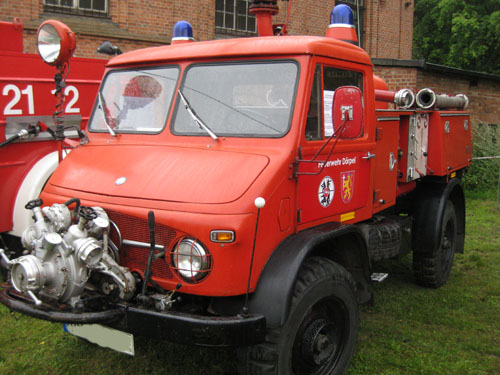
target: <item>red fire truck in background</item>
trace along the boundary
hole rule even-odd
[[[39,54],[23,54],[23,24],[18,18],[11,22],[0,22],[0,30],[2,37],[0,44],[0,56],[2,63],[0,83],[0,193],[2,200],[0,211],[0,230],[2,241],[12,245],[21,235],[23,230],[32,223],[32,214],[24,208],[27,201],[37,198],[48,179],[58,165],[57,147],[58,143],[50,131],[55,131],[53,114],[57,101],[54,91],[54,78],[55,70],[41,60]],[[86,127],[95,96],[103,75],[106,60],[74,58],[67,76],[66,87],[62,88],[65,98],[61,115],[65,117],[66,135],[70,137],[78,137],[77,131]],[[48,132],[43,124],[48,125]]]
[[[436,289],[448,280],[455,252],[463,252],[465,233],[465,202],[460,180],[471,161],[470,117],[464,110],[469,100],[463,95],[438,95],[426,87],[414,95],[410,90],[388,91],[384,81],[375,76],[368,53],[356,46],[352,11],[345,4],[334,7],[326,37],[286,36],[286,25],[272,26],[272,16],[278,12],[277,0],[252,1],[251,12],[257,16],[259,37],[197,42],[187,21],[176,23],[172,45],[125,53],[109,61],[87,127],[89,142],[72,150],[51,176],[39,198],[25,204],[36,220],[21,233],[25,254],[12,260],[0,248],[0,257],[9,269],[9,279],[0,292],[0,301],[12,310],[65,325],[68,331],[101,344],[111,329],[116,340],[104,340],[111,348],[133,354],[133,335],[144,335],[186,344],[237,347],[240,374],[344,374],[353,353],[359,324],[359,305],[373,300],[368,284],[385,276],[372,273],[372,263],[412,252],[416,282]],[[47,33],[39,32],[39,43],[64,54],[56,36],[62,34],[57,24]],[[27,99],[31,91],[20,85],[21,99]],[[51,59],[46,50],[39,50],[45,61]]]

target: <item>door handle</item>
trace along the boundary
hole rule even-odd
[[[362,159],[368,160],[376,157],[376,154],[371,154],[369,151],[368,154],[364,156],[362,156]]]

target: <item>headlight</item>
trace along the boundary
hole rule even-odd
[[[182,278],[189,282],[197,282],[206,277],[211,269],[211,256],[201,243],[192,238],[185,238],[179,241],[172,252],[172,264]]]
[[[38,30],[37,41],[38,50],[41,57],[45,63],[59,67],[68,61],[73,54],[76,47],[76,42],[75,35],[68,26],[61,22],[54,20],[48,20],[41,24]]]

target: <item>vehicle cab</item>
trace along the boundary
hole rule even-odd
[[[143,277],[148,254],[143,245],[148,243],[147,212],[154,209],[158,226],[157,243],[171,253],[153,264],[153,280],[169,291],[181,283],[181,292],[211,296],[234,296],[246,293],[256,222],[255,198],[264,197],[266,204],[261,213],[250,287],[253,291],[269,256],[282,240],[298,231],[329,221],[358,221],[369,216],[370,160],[365,158],[374,148],[372,109],[366,103],[372,103],[373,84],[370,59],[364,51],[332,38],[290,36],[285,38],[253,38],[178,44],[132,52],[116,57],[109,62],[88,127],[89,143],[73,151],[52,176],[42,195],[45,204],[61,203],[77,196],[88,206],[102,206],[120,229],[123,246],[122,264]],[[334,153],[326,164],[322,162],[332,148],[323,146],[333,134],[332,111],[335,91],[342,86],[357,87],[361,94],[361,129],[358,133],[336,138]]]

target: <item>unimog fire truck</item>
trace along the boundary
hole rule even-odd
[[[471,159],[470,118],[463,110],[469,102],[464,95],[449,96],[424,88],[415,96],[410,90],[388,91],[384,81],[373,75],[373,65],[367,53],[355,45],[352,11],[344,5],[334,7],[326,37],[286,36],[286,25],[272,26],[272,16],[278,12],[277,1],[253,1],[250,11],[257,16],[259,37],[197,42],[187,22],[176,23],[172,44],[123,54],[109,61],[88,125],[89,143],[76,148],[61,162],[38,199],[25,203],[36,221],[23,232],[24,255],[12,260],[1,254],[10,269],[10,277],[0,294],[0,301],[12,310],[49,321],[65,323],[67,330],[92,341],[107,345],[132,354],[134,334],[188,344],[237,348],[240,374],[344,374],[353,353],[359,322],[359,305],[373,300],[369,287],[374,262],[412,252],[416,282],[435,289],[447,282],[455,252],[464,251],[465,207],[461,178]],[[60,52],[58,29],[53,27],[51,40],[39,39],[40,54]]]

